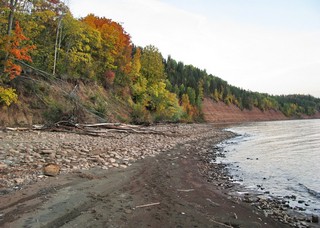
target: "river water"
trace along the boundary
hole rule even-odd
[[[243,187],[249,191],[257,191],[275,197],[284,197],[289,200],[290,204],[293,208],[302,208],[307,213],[320,215],[320,120],[296,120],[292,121],[282,121],[264,122],[248,123],[240,125],[227,129],[240,135],[223,143],[225,157],[219,158],[218,162],[227,163],[227,168],[234,181],[240,183]]]

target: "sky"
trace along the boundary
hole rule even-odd
[[[121,23],[127,33],[131,35],[132,42],[136,45],[144,47],[150,44],[156,46],[165,58],[169,55],[176,60],[205,70],[210,74],[217,76],[225,80],[230,84],[244,89],[277,95],[286,94],[310,94],[320,98],[320,0],[314,0],[178,0],[69,0],[69,6],[74,17],[83,17],[90,13]]]

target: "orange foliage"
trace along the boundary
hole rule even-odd
[[[60,3],[60,1],[58,0],[47,0],[51,3],[56,4]]]
[[[32,62],[31,56],[27,53],[30,51],[36,48],[35,47],[34,45],[30,45],[22,46],[21,42],[28,40],[28,38],[24,36],[22,29],[20,26],[19,22],[15,22],[15,32],[11,39],[7,48],[7,51],[9,55],[8,57],[9,57],[5,63],[5,72],[9,73],[10,79],[11,80],[15,78],[16,76],[20,75],[22,70],[21,66],[14,63],[14,59],[20,60],[24,60],[30,62]]]
[[[105,72],[105,77],[107,85],[108,86],[112,86],[114,82],[115,74],[115,73],[109,70],[110,71]]]
[[[131,40],[130,36],[124,30],[122,26],[118,23],[106,18],[102,17],[97,17],[92,14],[90,14],[84,18],[83,17],[83,22],[96,29],[100,32],[107,48],[106,52],[107,51],[115,61],[111,64],[118,66],[118,69],[125,73],[130,73],[130,67],[132,47]]]
[[[181,101],[181,105],[184,111],[191,117],[192,117],[196,116],[197,112],[197,108],[191,105],[189,99],[188,95],[187,94],[183,94],[182,97]]]

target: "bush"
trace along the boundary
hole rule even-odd
[[[18,99],[18,95],[16,94],[16,90],[11,88],[5,88],[1,86],[0,87],[0,104],[6,104],[4,105],[9,106],[13,103],[17,103]]]
[[[44,117],[49,124],[55,123],[59,121],[65,120],[69,120],[73,115],[73,106],[67,102],[59,101],[49,98],[50,99],[46,99],[47,107],[47,109],[43,114]]]
[[[148,123],[148,124],[152,122],[150,113],[142,104],[138,103],[139,104],[133,104],[133,109],[131,114],[132,118],[132,122],[136,124],[139,124]]]

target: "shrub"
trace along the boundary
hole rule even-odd
[[[18,99],[18,95],[16,94],[16,90],[11,88],[5,88],[1,86],[0,87],[0,104],[4,103],[6,106],[10,106],[13,103],[17,103]]]
[[[132,118],[132,122],[136,124],[151,123],[151,117],[150,113],[142,104],[138,103],[137,104],[133,104],[133,109],[131,114]]]
[[[55,100],[52,98],[47,98],[46,100],[47,106],[47,110],[43,113],[44,117],[49,124],[55,123],[62,120],[69,120],[73,115],[73,106],[67,102],[63,101],[59,101]]]

